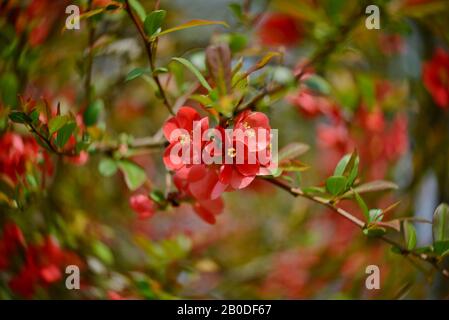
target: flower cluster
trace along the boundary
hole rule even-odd
[[[82,267],[82,263],[78,256],[71,252],[62,250],[52,237],[46,236],[42,244],[35,244],[27,245],[22,232],[17,225],[10,223],[4,226],[2,237],[0,239],[0,270],[5,270],[11,267],[12,261],[17,261],[16,257],[24,255],[24,261],[17,274],[14,275],[9,282],[9,286],[12,291],[24,297],[28,298],[32,297],[38,286],[48,286],[62,279],[62,270],[68,265],[73,264]]]
[[[0,174],[7,178],[14,183],[18,183],[19,177],[22,177],[26,173],[27,165],[32,164],[38,165],[43,164],[41,169],[50,174],[53,172],[53,166],[46,152],[40,153],[40,149],[36,141],[30,137],[25,137],[9,132],[8,132],[0,137],[0,150],[3,150],[0,154]]]
[[[224,127],[220,125],[214,128],[209,128],[209,119],[201,116],[196,110],[185,105],[171,118],[164,124],[163,131],[165,136],[169,142],[164,154],[164,162],[167,168],[174,172],[174,182],[182,197],[194,198],[194,208],[198,215],[208,223],[215,223],[215,216],[221,212],[224,206],[221,198],[222,192],[242,189],[248,186],[259,175],[267,174],[272,166],[271,157],[271,130],[267,116],[263,113],[246,110],[237,115],[232,126]],[[188,151],[188,161],[182,161],[181,157],[178,152],[172,152],[176,149]],[[207,139],[195,139],[195,131],[200,132],[196,135],[209,137]],[[215,160],[209,163],[207,159]]]

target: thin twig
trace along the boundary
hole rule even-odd
[[[167,108],[170,114],[174,115],[174,112],[163,87],[158,76],[154,71],[156,69],[155,64],[155,53],[157,49],[157,40],[153,41],[150,41],[145,34],[142,24],[138,18],[135,15],[132,10],[128,0],[125,0],[125,5],[126,3],[125,9],[131,19],[135,25],[143,41],[149,61],[153,80],[154,80],[157,86],[162,100],[164,104]]]

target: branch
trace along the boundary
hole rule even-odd
[[[154,42],[149,40],[145,34],[143,27],[139,19],[133,13],[130,5],[128,0],[125,0],[125,9],[131,19],[135,25],[143,41],[149,61],[152,74],[152,77],[156,84],[160,93],[162,99],[170,114],[174,115],[174,112],[160,81],[158,75],[154,73],[155,68],[156,70],[154,59],[155,61],[155,53],[157,49],[157,40]]]
[[[62,156],[74,157],[78,156],[74,153],[70,152],[59,151],[51,142],[52,141],[48,139],[44,136],[30,123],[26,125],[28,125],[30,129],[30,131],[37,135],[48,147],[50,151],[57,155]]]
[[[317,50],[309,60],[302,66],[300,71],[295,74],[295,84],[297,84],[308,69],[317,63],[327,58],[335,49],[350,33],[354,27],[358,24],[359,20],[363,15],[363,10],[357,12],[354,17],[347,19],[350,21],[341,27],[335,35],[331,36],[327,42],[321,48]],[[239,111],[242,111],[248,109],[254,109],[259,101],[263,99],[267,95],[271,95],[279,92],[288,88],[287,85],[280,84],[276,84],[272,86],[268,85],[262,89],[262,91],[257,94],[242,107]]]
[[[306,198],[316,203],[318,203],[327,207],[351,222],[361,229],[364,229],[367,224],[347,211],[339,207],[335,206],[332,202],[327,199],[311,195],[304,193],[301,189],[297,188],[292,188],[287,184],[278,180],[269,178],[264,178],[265,181],[269,182],[278,187],[286,191],[295,197],[301,197]],[[407,249],[400,244],[393,240],[385,236],[381,236],[380,239],[389,244],[395,247],[399,250],[400,254],[406,257],[412,256],[431,265],[435,269],[443,275],[449,279],[449,271],[438,264],[438,259],[429,255],[421,253],[417,253],[411,250]]]

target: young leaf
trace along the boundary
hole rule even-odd
[[[113,159],[107,158],[105,158],[101,160],[98,167],[99,171],[102,176],[109,177],[115,174],[117,170],[118,169],[117,164]]]
[[[433,242],[440,241],[444,241],[449,240],[449,206],[445,203],[441,203],[436,209],[433,216],[433,223],[432,227],[433,235]]]
[[[404,233],[406,245],[407,250],[413,250],[416,246],[417,240],[416,235],[416,231],[414,225],[409,222],[405,221],[404,224]]]
[[[449,240],[444,240],[446,241],[438,241],[434,242],[433,247],[433,252],[440,256],[444,256],[448,254],[449,254]]]
[[[363,229],[363,232],[366,236],[371,237],[379,237],[384,235],[385,233],[386,235],[386,229],[381,227],[370,227],[372,228],[367,228]]]
[[[67,123],[58,131],[55,141],[55,143],[59,148],[63,148],[64,146],[68,141],[70,137],[74,131],[76,127],[76,122],[72,121]]]
[[[283,170],[284,171],[289,171],[300,172],[309,169],[309,166],[308,166],[300,161],[298,160],[292,159],[290,160],[284,160],[279,164],[279,168]]]
[[[331,88],[328,82],[323,78],[315,74],[308,77],[304,80],[304,84],[310,89],[314,91],[325,95],[329,95],[331,90]]]
[[[141,167],[134,163],[130,161],[126,160],[121,160],[118,162],[118,166],[124,175],[125,181],[129,189],[133,191],[140,187],[147,179],[145,171]]]
[[[103,100],[99,99],[97,99],[89,105],[87,109],[84,111],[83,116],[84,124],[87,126],[92,126],[96,124],[97,123],[101,113],[102,113],[104,109],[104,105]]]
[[[310,148],[307,144],[295,142],[289,144],[284,147],[279,151],[279,155],[278,157],[279,161],[284,160],[288,160],[296,158],[307,152]]]
[[[206,64],[210,74],[216,85],[217,86],[219,95],[222,96],[226,95],[230,92],[231,88],[231,53],[228,45],[224,44],[217,45],[213,45],[209,46],[206,50]]]
[[[399,188],[398,187],[395,183],[388,181],[381,180],[378,180],[366,183],[365,183],[354,188],[354,190],[360,194],[360,193],[364,193],[380,191],[395,189]]]
[[[143,75],[144,74],[148,74],[151,72],[149,68],[136,68],[132,70],[126,75],[125,82],[127,82],[139,77]]]
[[[162,25],[166,15],[166,11],[164,10],[156,10],[152,12],[145,18],[144,25],[144,30],[147,36],[151,37],[160,32]]]
[[[354,190],[354,195],[356,200],[364,215],[366,220],[369,221],[370,221],[370,218],[369,211],[368,207],[365,202],[359,194],[355,191]]]
[[[129,3],[131,7],[136,13],[142,22],[143,21],[144,21],[146,17],[146,13],[144,8],[140,3],[138,0],[129,0]]]
[[[9,115],[10,120],[16,123],[23,123],[23,124],[32,122],[32,120],[27,114],[23,112],[19,112],[15,111],[16,112],[11,112]]]
[[[160,36],[177,31],[186,29],[199,26],[210,25],[222,25],[226,27],[230,27],[229,26],[226,22],[220,21],[216,21],[199,19],[195,19],[175,27],[167,29],[159,33],[158,36]]]
[[[176,57],[171,59],[180,63],[190,70],[196,77],[202,85],[205,88],[209,91],[212,91],[212,89],[209,84],[197,68],[188,60],[184,58],[178,57]]]
[[[356,151],[355,150],[352,154],[348,154],[343,157],[342,158],[337,165],[334,171],[334,175],[343,176],[347,177],[348,181],[348,187],[352,186],[353,183],[357,176],[358,172],[359,159],[358,155]]]
[[[370,223],[381,222],[383,218],[383,210],[381,209],[370,209],[369,212],[369,221]]]
[[[342,176],[330,176],[326,181],[326,188],[328,192],[335,196],[340,194],[340,193],[344,191],[347,183],[347,181],[346,177]]]
[[[49,134],[51,135],[56,132],[60,129],[69,121],[69,117],[65,116],[56,116],[50,120],[48,124]]]

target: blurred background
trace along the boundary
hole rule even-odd
[[[225,208],[214,226],[204,223],[188,204],[159,211],[150,218],[140,219],[130,206],[129,199],[132,195],[121,172],[110,175],[99,169],[105,154],[88,150],[76,158],[54,156],[43,150],[24,126],[10,123],[8,113],[23,107],[23,101],[30,98],[40,104],[46,101],[52,110],[81,115],[92,102],[98,106],[97,120],[86,129],[93,141],[122,141],[156,134],[169,114],[155,94],[154,84],[144,76],[129,80],[129,72],[136,68],[148,68],[148,62],[142,41],[125,11],[111,7],[81,21],[80,30],[63,30],[67,18],[66,7],[71,4],[78,5],[82,13],[113,5],[110,1],[0,0],[0,231],[0,298],[71,299],[154,299],[189,298],[226,299],[423,299],[448,297],[448,281],[422,264],[391,252],[390,246],[376,239],[367,238],[352,224],[324,207],[290,195],[261,180],[257,180],[244,190],[225,194]],[[184,30],[159,38],[156,65],[170,69],[161,78],[172,101],[188,92],[194,77],[180,65],[169,63],[172,57],[186,57],[201,71],[205,71],[204,50],[211,43],[228,43],[232,50],[234,64],[243,56],[244,68],[251,66],[267,51],[282,51],[282,59],[276,59],[250,77],[254,95],[268,80],[290,85],[296,71],[312,57],[317,57],[309,71],[317,75],[314,91],[301,85],[293,85],[281,95],[264,98],[256,107],[269,115],[272,128],[279,129],[279,147],[298,140],[312,146],[300,160],[311,168],[295,176],[305,186],[320,185],[331,174],[340,158],[356,148],[360,155],[360,178],[365,181],[384,179],[399,185],[397,190],[370,194],[365,200],[372,207],[383,207],[401,201],[387,218],[414,217],[430,221],[437,204],[449,201],[449,2],[434,0],[385,0],[373,1],[380,9],[380,29],[366,29],[365,1],[307,0],[260,0],[246,1],[162,0],[159,7],[167,11],[164,29],[192,19],[226,20],[230,28],[212,25]],[[171,189],[162,159],[163,149],[133,154],[132,160],[143,168],[152,189]],[[81,290],[66,290],[64,267],[74,263],[81,268]],[[381,290],[366,290],[367,265],[380,266]],[[424,246],[432,243],[432,225],[416,222],[418,244]],[[360,217],[360,210],[354,202],[342,201],[341,206]],[[155,8],[156,1],[141,0],[140,5],[149,13]],[[186,104],[197,106],[197,102],[187,100]]]

